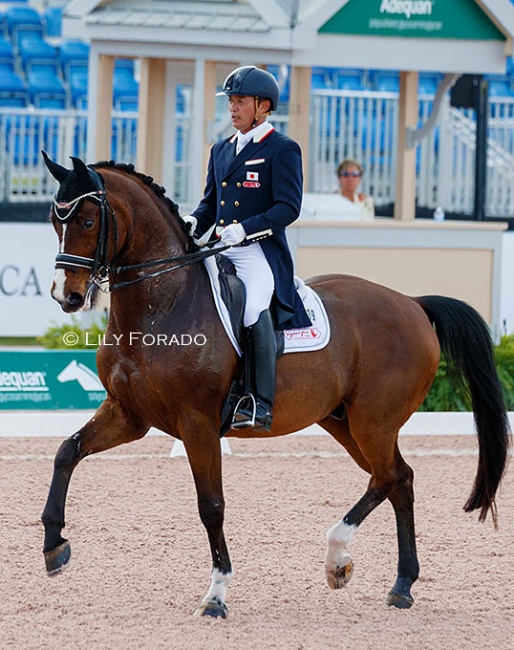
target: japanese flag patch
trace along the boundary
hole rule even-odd
[[[249,181],[258,181],[259,179],[259,173],[257,172],[251,171],[247,171],[246,174],[246,180]]]

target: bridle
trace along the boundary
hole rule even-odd
[[[88,166],[88,171],[95,186],[95,190],[83,194],[68,202],[58,202],[54,196],[53,203],[53,213],[60,223],[67,224],[73,219],[80,204],[85,200],[92,200],[100,205],[100,229],[96,249],[92,258],[65,253],[58,253],[55,259],[55,268],[75,271],[80,268],[88,269],[92,272],[88,281],[103,290],[112,291],[116,289],[150,279],[200,261],[227,250],[231,246],[218,246],[214,249],[206,250],[198,250],[194,252],[130,265],[114,267],[112,266],[117,254],[117,226],[116,215],[109,203],[102,177],[92,168]],[[107,283],[110,275],[117,274],[132,270],[140,270],[165,264],[174,264],[174,266],[137,277],[131,280],[114,283],[110,283],[108,289],[101,286]],[[108,260],[109,250],[109,237],[112,230],[115,244],[113,258]],[[206,245],[211,247],[218,242],[214,241]],[[64,210],[69,210],[64,216],[60,213]]]
[[[117,256],[117,223],[115,213],[107,199],[103,178],[93,168],[88,168],[89,175],[95,186],[95,190],[83,194],[68,202],[58,202],[54,196],[53,203],[53,213],[60,223],[67,224],[73,219],[78,208],[84,200],[92,200],[100,205],[100,226],[97,244],[93,258],[64,253],[57,253],[55,269],[61,269],[75,270],[79,267],[91,270],[90,281],[98,285],[108,279],[110,263],[108,258],[109,254],[109,239],[111,227],[113,233],[115,248],[113,259]],[[62,210],[69,210],[66,214],[62,216]]]

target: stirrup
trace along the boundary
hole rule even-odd
[[[255,424],[257,405],[256,399],[250,392],[249,394],[242,396],[237,403],[233,414],[231,427],[234,429],[253,428]],[[251,404],[250,410],[251,416],[249,417],[245,414],[238,412],[242,405],[249,400]],[[241,419],[237,420],[238,415]]]

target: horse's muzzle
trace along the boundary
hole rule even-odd
[[[53,296],[59,303],[63,311],[67,313],[72,313],[77,311],[84,306],[84,296],[77,292],[71,292],[65,296],[64,300],[61,300]]]

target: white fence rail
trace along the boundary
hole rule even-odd
[[[316,90],[313,95],[311,115],[309,190],[316,193],[329,193],[337,190],[336,167],[345,158],[355,158],[364,165],[363,190],[372,195],[377,205],[394,203],[398,128],[398,97],[396,93],[358,92],[330,90]],[[54,159],[65,165],[71,155],[85,158],[87,135],[87,117],[86,112],[21,109],[17,110],[2,108],[0,112],[0,139],[5,144],[0,154],[0,201],[25,202],[46,200],[54,193],[55,185],[46,171],[40,153],[43,148]],[[435,128],[429,136],[418,145],[416,163],[418,205],[433,209],[439,204],[447,211],[472,214],[474,192],[475,132],[474,112],[452,109],[446,99]],[[492,98],[490,104],[488,147],[487,200],[486,211],[489,216],[514,217],[514,99]],[[190,115],[177,114],[175,169],[175,187],[168,189],[170,195],[180,204],[193,205],[199,198],[191,196],[192,123]],[[135,163],[137,136],[137,113],[118,112],[113,114],[111,149],[111,157],[119,162]],[[433,97],[420,97],[419,106],[420,124],[424,123],[430,113]],[[287,133],[287,116],[277,114],[272,120]]]

